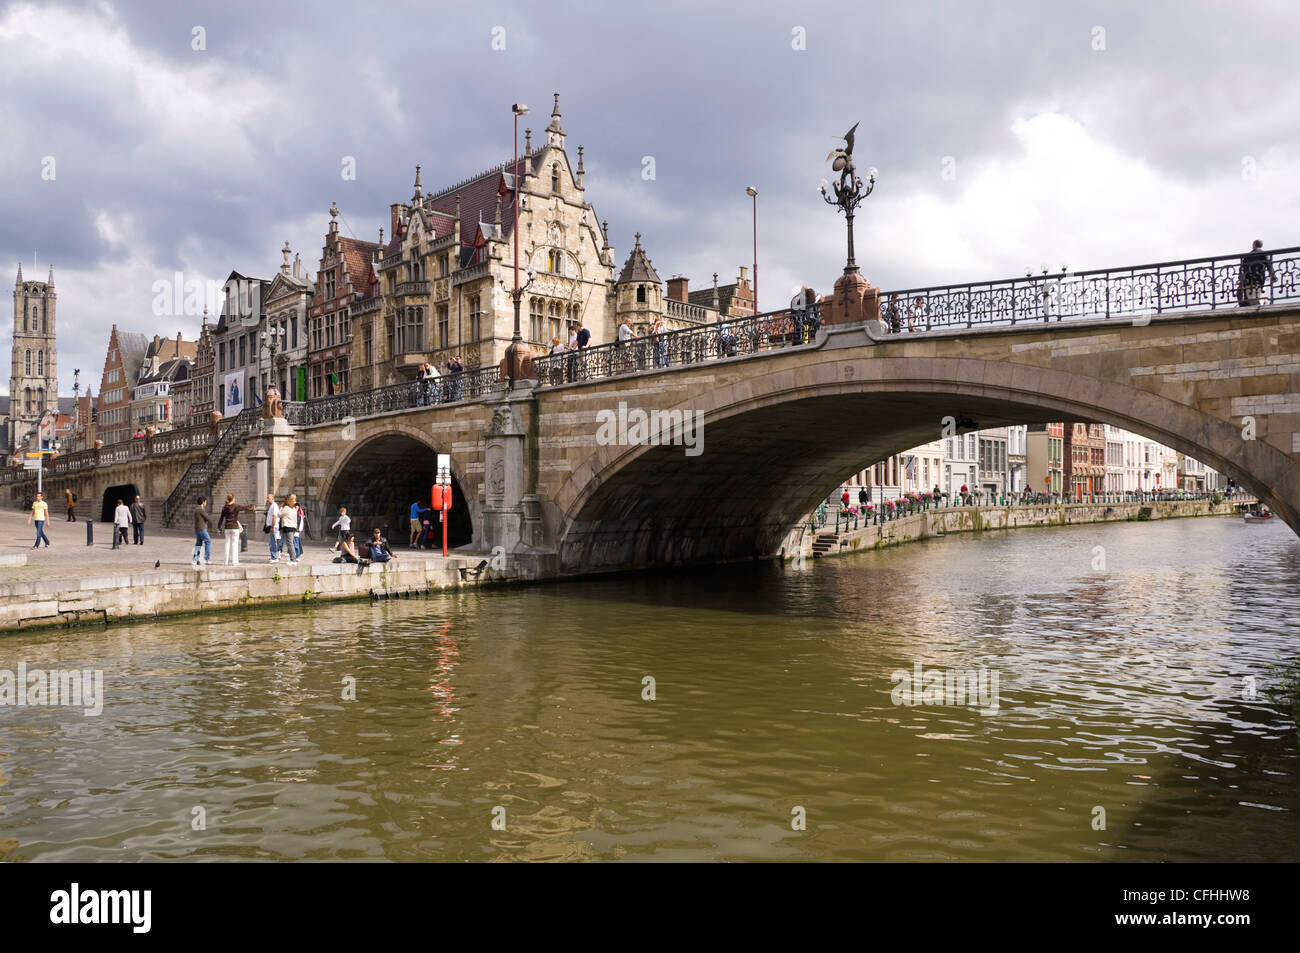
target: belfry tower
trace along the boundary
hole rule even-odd
[[[14,293],[13,348],[11,358],[9,432],[9,444],[11,448],[38,422],[46,409],[58,409],[58,394],[56,337],[56,295],[52,264],[46,282],[25,281],[19,263]]]

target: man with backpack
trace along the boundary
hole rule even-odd
[[[78,499],[75,493],[68,489],[66,493],[67,521],[76,521],[75,507]]]
[[[1239,306],[1260,306],[1266,285],[1270,287],[1274,277],[1274,270],[1269,256],[1262,249],[1264,244],[1258,239],[1253,242],[1251,252],[1242,257],[1239,293]]]

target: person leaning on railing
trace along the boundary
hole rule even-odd
[[[1265,285],[1271,286],[1274,276],[1274,269],[1270,258],[1263,250],[1263,242],[1257,239],[1253,242],[1251,252],[1242,257],[1239,291],[1239,305],[1244,307],[1249,306],[1257,306],[1268,301],[1264,297]]]

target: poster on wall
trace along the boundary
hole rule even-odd
[[[240,371],[226,374],[224,379],[225,406],[223,413],[227,419],[238,414],[245,408],[245,394],[244,371]]]

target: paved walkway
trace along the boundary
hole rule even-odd
[[[145,525],[145,543],[112,549],[112,524],[97,522],[93,524],[94,544],[86,546],[86,521],[66,522],[66,509],[51,506],[51,518],[44,530],[52,545],[34,551],[35,528],[26,524],[27,514],[13,509],[0,509],[0,554],[25,554],[29,560],[26,566],[0,565],[0,583],[111,573],[131,573],[155,569],[192,568],[194,532],[162,528],[148,521]],[[247,534],[248,549],[240,555],[241,565],[269,565],[267,538],[259,529],[249,526],[253,531]],[[334,539],[304,538],[301,565],[330,564],[335,554],[327,551]],[[402,560],[441,561],[441,552],[418,552],[394,545],[393,552]],[[225,536],[211,531],[212,538],[212,568],[224,564]]]

